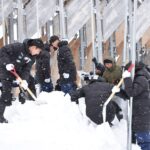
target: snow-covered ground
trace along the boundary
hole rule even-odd
[[[22,106],[18,101],[14,102],[12,106],[7,108],[5,112],[5,116],[9,122],[8,124],[0,124],[0,149],[3,150],[126,150],[126,122],[127,121],[123,120],[119,123],[115,124],[111,129],[107,123],[98,126],[92,123],[86,118],[84,114],[83,109],[79,108],[76,104],[70,101],[70,95],[63,96],[65,95],[61,92],[54,92],[50,93],[41,93],[38,99],[48,103],[46,104],[37,105],[36,102],[28,101]],[[133,145],[133,150],[141,150],[137,145]]]

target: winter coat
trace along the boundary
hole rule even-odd
[[[75,63],[74,63],[72,54],[67,41],[64,41],[60,42],[58,46],[59,46],[57,58],[58,62],[58,66],[60,77],[60,84],[73,83],[76,81],[76,73],[77,75],[76,68]],[[69,74],[69,78],[65,79],[63,75],[63,73],[67,73]]]
[[[133,131],[143,132],[144,131],[150,131],[150,99],[149,94],[150,94],[148,90],[149,86],[148,80],[150,79],[150,75],[146,69],[145,68],[138,70],[135,74],[134,81],[132,82],[131,78],[125,78],[124,80],[125,86],[125,90],[128,95],[128,96],[133,97],[133,117],[132,115],[133,121]]]
[[[70,92],[71,97],[71,101],[75,101],[77,102],[79,98],[84,97],[85,97],[86,109],[86,114],[91,120],[97,124],[101,124],[103,121],[102,112],[103,106],[106,101],[110,95],[111,94],[111,90],[113,86],[114,85],[104,82],[102,81],[104,80],[93,80],[90,84],[86,85],[78,90],[71,93]],[[115,108],[112,102],[110,102],[107,106],[107,121],[111,122],[114,118],[115,114]]]
[[[36,58],[36,81],[41,84],[45,81],[43,80],[50,78],[50,72],[51,74],[50,67],[50,58],[49,47],[47,47],[47,44],[45,44],[44,49]]]
[[[14,65],[17,72],[22,79],[27,80],[28,80],[31,68],[35,60],[35,57],[30,54],[28,48],[28,40],[23,43],[18,43],[10,44],[5,46],[0,49],[0,79],[9,80],[15,80],[15,78],[13,74],[6,70],[6,65],[8,64],[12,64]]]
[[[111,64],[113,64],[112,68],[108,69],[109,68],[105,68],[105,70],[103,74],[103,78],[105,78],[106,82],[112,83],[113,84],[117,84],[121,78],[122,76],[122,72],[120,67],[116,65],[116,64],[113,58],[109,57],[107,58],[105,58],[112,61],[113,63]]]

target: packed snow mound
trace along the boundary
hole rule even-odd
[[[38,105],[32,101],[28,101],[23,105],[18,102],[14,102],[12,106],[7,108],[5,112],[5,116],[9,122],[8,124],[0,124],[0,146],[2,150],[56,150],[126,150],[126,121],[122,121],[118,124],[111,128],[109,127],[108,123],[103,124],[98,126],[88,120],[83,114],[79,108],[75,103],[70,101],[70,96],[68,95],[64,96],[63,92],[56,92],[46,93],[40,93],[38,100],[45,103]],[[133,150],[140,150],[137,146],[133,146]]]

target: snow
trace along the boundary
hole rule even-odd
[[[70,96],[66,95],[64,98],[64,93],[55,91],[51,93],[40,93],[38,100],[43,103],[39,104],[32,101],[28,101],[22,105],[16,100],[11,107],[7,107],[4,115],[8,119],[9,123],[7,124],[0,124],[0,149],[3,150],[64,150],[126,150],[126,121],[122,120],[120,123],[116,123],[111,129],[107,123],[98,126],[91,122],[85,116],[84,107],[81,108],[73,102],[70,101]],[[133,145],[133,150],[140,150],[137,145]],[[83,103],[80,104],[83,106]]]

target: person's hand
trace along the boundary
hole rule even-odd
[[[120,92],[120,88],[119,88],[116,86],[115,85],[112,89],[112,93],[116,93]]]
[[[96,58],[94,56],[92,59],[93,62],[97,62]]]
[[[14,65],[12,64],[7,64],[6,67],[7,71],[10,71],[14,69]]]
[[[20,85],[24,90],[27,90],[28,86],[28,84],[26,80],[22,80],[22,83],[21,81]]]
[[[122,77],[125,78],[131,77],[131,73],[130,72],[126,70],[126,71],[123,72]]]
[[[48,78],[43,81],[46,83],[50,83],[51,79],[49,78]]]
[[[69,73],[63,73],[63,77],[66,79],[70,78],[69,77]]]

